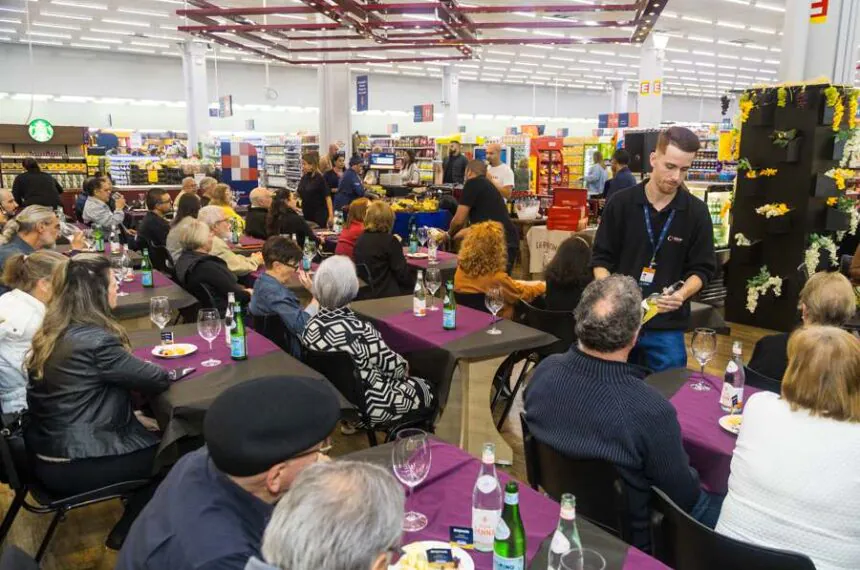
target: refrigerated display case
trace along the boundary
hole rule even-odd
[[[536,193],[543,195],[552,195],[552,188],[561,187],[567,188],[569,184],[569,176],[564,164],[563,147],[563,137],[536,137],[531,142],[531,153],[536,163]]]

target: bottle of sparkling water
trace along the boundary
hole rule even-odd
[[[247,360],[247,343],[246,332],[243,319],[241,306],[238,302],[234,304],[233,313],[234,324],[231,333],[231,338],[230,355],[233,360]]]
[[[732,347],[732,358],[727,365],[724,377],[724,382],[720,397],[720,405],[723,411],[728,412],[740,412],[743,406],[743,396],[745,380],[745,374],[743,366],[742,353],[742,343],[739,341],[734,341]]]
[[[154,287],[153,276],[153,267],[146,247],[142,252],[141,273],[141,282],[143,287],[150,288]],[[119,249],[115,251],[120,251]]]
[[[121,251],[120,237],[120,233],[116,225],[112,225],[110,232],[109,241],[112,254]]]
[[[99,225],[93,225],[92,233],[94,242],[94,250],[97,252],[105,252],[104,229]]]
[[[417,317],[422,317],[426,316],[426,290],[423,278],[423,271],[419,270],[418,272],[414,290],[413,303],[413,314]]]
[[[505,487],[504,508],[495,532],[493,564],[493,570],[525,570],[526,537],[519,510],[518,484],[514,481],[509,481]]]
[[[472,524],[474,544],[475,549],[482,552],[489,552],[493,551],[495,531],[502,511],[503,502],[502,491],[498,479],[495,466],[495,444],[485,442],[483,450],[481,467],[473,491],[472,514]]]
[[[413,254],[418,252],[419,244],[416,225],[413,224],[410,229],[408,244],[408,249],[409,253]]]
[[[334,214],[333,230],[336,234],[340,234],[342,230],[343,226],[343,215],[341,211],[337,210]]]
[[[227,346],[230,347],[232,343],[231,336],[234,323],[234,316],[233,309],[235,302],[235,293],[231,292],[228,292],[228,302],[225,310],[224,321],[225,341]]]
[[[313,239],[309,236],[305,236],[302,261],[302,267],[305,272],[312,270],[312,265],[316,252],[316,245]]]
[[[446,285],[446,290],[443,302],[443,329],[448,330],[452,330],[456,329],[456,301],[453,289],[453,281],[449,280]]]
[[[566,493],[561,496],[561,502],[560,517],[557,529],[552,540],[548,557],[548,570],[560,570],[561,564],[561,557],[570,550],[576,548],[581,548],[581,542],[576,523],[576,511],[575,507],[576,503],[574,495]]]
[[[231,242],[234,244],[238,244],[240,240],[239,239],[238,223],[235,218],[231,217],[230,219],[231,231]]]

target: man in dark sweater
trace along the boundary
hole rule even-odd
[[[527,426],[536,439],[568,457],[602,459],[614,464],[627,484],[633,545],[642,548],[649,547],[649,495],[652,484],[661,489],[678,505],[703,523],[713,527],[718,517],[720,501],[701,491],[698,476],[682,446],[680,427],[672,404],[644,382],[647,370],[626,361],[635,344],[641,321],[641,294],[635,281],[628,276],[614,275],[588,284],[574,313],[578,343],[566,353],[549,357],[537,367],[524,396]]]
[[[607,201],[615,194],[619,191],[638,184],[628,165],[630,160],[629,152],[623,149],[617,149],[612,157],[611,166],[614,175],[607,183],[604,197]]]
[[[171,226],[164,217],[172,210],[172,202],[169,193],[160,188],[152,188],[146,194],[146,204],[148,211],[138,227],[138,237],[141,247],[164,246]]]
[[[272,202],[273,194],[268,188],[258,187],[251,191],[249,196],[250,206],[246,216],[245,234],[260,239],[267,239],[268,235],[267,229],[267,218]]]

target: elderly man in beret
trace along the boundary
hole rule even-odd
[[[340,417],[338,397],[328,385],[318,380],[299,377],[275,376],[249,381],[226,390],[214,400],[203,421],[206,446],[185,456],[174,466],[149,503],[134,523],[119,555],[116,570],[243,570],[250,557],[259,555],[264,530],[275,505],[304,469],[323,459],[328,450],[327,439]]]

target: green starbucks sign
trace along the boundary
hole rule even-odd
[[[43,143],[51,140],[54,135],[54,129],[51,123],[44,119],[38,118],[32,120],[28,125],[28,132],[30,137],[37,142]]]

